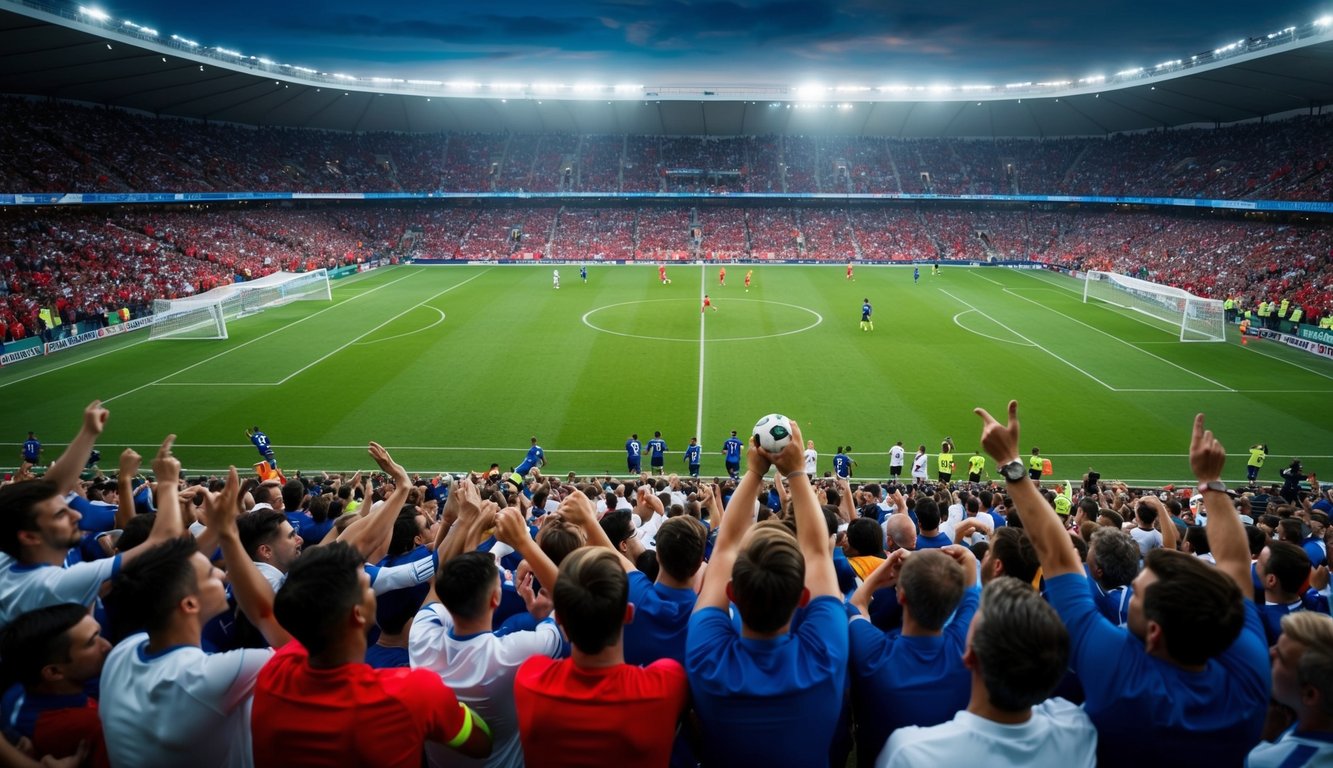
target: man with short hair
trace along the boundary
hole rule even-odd
[[[900,549],[866,578],[850,601],[859,613],[852,618],[849,628],[853,710],[855,714],[858,766],[870,767],[895,729],[911,725],[930,726],[945,722],[968,703],[970,679],[966,669],[956,662],[962,657],[967,631],[981,594],[976,584],[976,560],[966,547],[954,545],[912,553]],[[885,633],[871,624],[869,606],[875,590],[895,587],[903,615],[901,633]]]
[[[241,542],[247,554],[254,562],[275,593],[282,587],[288,571],[302,553],[303,541],[283,513],[269,509],[261,509],[240,517],[237,522]]]
[[[638,438],[637,433],[632,433],[625,444],[627,467],[627,471],[632,474],[637,474],[641,472],[641,457],[642,446]]]
[[[1010,401],[1007,424],[1000,424],[982,408],[975,409],[983,422],[982,445],[997,462],[1019,516],[1041,559],[1047,596],[1068,629],[1072,644],[1071,662],[1086,695],[1084,709],[1098,729],[1098,759],[1104,765],[1179,765],[1230,764],[1258,742],[1268,700],[1267,649],[1260,615],[1244,594],[1251,588],[1249,551],[1244,530],[1220,478],[1227,453],[1210,431],[1204,431],[1202,413],[1195,417],[1189,455],[1190,465],[1210,511],[1209,536],[1217,566],[1165,548],[1152,550],[1133,584],[1127,632],[1109,623],[1097,609],[1072,542],[1054,511],[1025,474],[1019,455],[1017,401]]]
[[[684,453],[684,461],[687,463],[688,473],[692,478],[698,478],[700,473],[701,455],[701,446],[699,445],[697,437],[692,437]]]
[[[724,456],[725,468],[731,478],[735,480],[738,476],[740,459],[743,443],[737,436],[737,431],[732,430],[728,439],[724,442],[722,452]]]
[[[941,530],[942,525],[939,505],[932,499],[924,497],[917,500],[915,507],[915,512],[920,529],[920,534],[917,540],[917,549],[939,548],[953,544],[951,535]]]
[[[1036,551],[1023,528],[1005,526],[996,531],[989,542],[990,546],[981,561],[981,577],[983,585],[1002,576],[1010,576],[1034,588],[1040,566]]]
[[[667,767],[677,724],[687,705],[689,692],[685,673],[678,662],[666,658],[640,668],[623,662],[623,626],[633,619],[634,607],[628,602],[629,582],[617,555],[606,547],[583,547],[563,559],[553,588],[555,617],[573,647],[571,658],[559,661],[536,655],[521,665],[515,679],[514,696],[525,760],[528,765],[559,766],[587,765],[590,761],[620,761],[631,755],[636,765]]]
[[[1275,645],[1282,630],[1282,617],[1305,609],[1301,593],[1310,575],[1311,567],[1310,560],[1304,549],[1290,542],[1273,540],[1268,542],[1266,547],[1260,552],[1255,571],[1263,588],[1263,601],[1259,609],[1269,646]]]
[[[1162,535],[1160,531],[1154,529],[1154,524],[1158,519],[1159,513],[1156,506],[1142,499],[1135,505],[1134,516],[1135,527],[1130,529],[1129,533],[1139,547],[1141,556],[1146,558],[1148,553],[1162,546]],[[1171,524],[1167,519],[1163,524]]]
[[[1064,674],[1070,653],[1070,637],[1057,614],[1036,592],[1014,578],[999,578],[986,585],[968,631],[962,663],[972,673],[969,704],[949,721],[927,728],[912,726],[896,730],[874,764],[882,768],[929,768],[980,760],[986,765],[1032,768],[1074,768],[1095,766],[1099,736],[1085,712],[1061,698],[1048,699]]]
[[[1272,651],[1272,698],[1295,712],[1296,721],[1273,743],[1260,743],[1249,754],[1245,764],[1250,768],[1295,768],[1299,766],[1320,766],[1333,764],[1333,617],[1308,611],[1282,617],[1281,634]]]
[[[42,450],[42,446],[40,442],[36,437],[35,432],[29,431],[26,439],[22,445],[21,452],[21,456],[22,462],[19,471],[19,476],[24,477],[30,472],[33,467],[38,464]]]
[[[515,468],[515,473],[525,478],[534,467],[545,467],[547,462],[544,457],[544,451],[538,444],[537,436],[531,437],[531,446],[528,450],[522,462]]]
[[[813,440],[806,440],[806,449],[804,453],[805,471],[808,476],[813,480],[817,475],[818,452],[815,450],[815,446]]]
[[[662,436],[660,431],[655,431],[653,439],[649,440],[647,445],[650,455],[650,466],[652,474],[661,476],[664,472],[664,457],[668,449],[667,445]]]
[[[1111,528],[1100,528],[1092,534],[1085,563],[1089,582],[1095,602],[1103,616],[1118,627],[1127,626],[1130,600],[1133,594],[1131,585],[1138,573],[1141,555],[1138,544],[1125,532]]]
[[[64,603],[44,607],[21,615],[0,633],[0,659],[5,670],[0,680],[16,680],[22,687],[22,694],[0,716],[0,721],[31,742],[35,754],[63,758],[77,754],[83,741],[89,748],[89,765],[100,768],[110,765],[98,712],[98,702],[86,693],[87,686],[99,677],[111,645],[101,634],[101,628],[85,607],[75,603]]]
[[[843,699],[848,658],[847,622],[834,570],[827,524],[804,467],[799,425],[792,421],[792,440],[778,455],[765,452],[752,441],[747,456],[747,470],[729,502],[687,634],[686,663],[693,702],[703,728],[700,758],[709,765],[771,764],[814,765],[827,762]],[[753,507],[771,465],[788,481],[797,534],[766,524],[751,528]],[[793,615],[801,602],[806,602],[800,623],[793,628]],[[733,602],[741,620],[738,629],[727,609]]]
[[[901,476],[903,470],[905,453],[902,441],[898,440],[889,450],[890,462],[890,477],[895,480]]]

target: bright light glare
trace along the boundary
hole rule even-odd
[[[1315,26],[1328,26],[1333,23],[1333,16],[1324,16],[1317,19],[1313,22]]]
[[[639,84],[616,84],[614,90],[618,93],[630,93],[642,90],[643,86]]]
[[[89,17],[95,20],[105,22],[109,20],[110,16],[104,11],[98,8],[92,7],[79,6],[78,9],[80,13]]]

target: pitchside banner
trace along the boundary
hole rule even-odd
[[[1318,328],[1313,326],[1301,325],[1298,329],[1298,335],[1303,339],[1327,345],[1333,345],[1333,331]]]
[[[32,347],[0,355],[0,368],[20,361],[39,357],[99,339],[118,335],[146,327],[154,323],[155,317],[151,315],[112,325]]]
[[[1281,333],[1266,329],[1251,329],[1251,335],[1256,335],[1266,339],[1280,341],[1289,346],[1309,352],[1326,358],[1333,359],[1333,343],[1323,343],[1309,339]]]

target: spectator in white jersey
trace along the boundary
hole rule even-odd
[[[1272,696],[1276,704],[1292,713],[1291,724],[1273,743],[1261,743],[1251,751],[1246,762],[1248,768],[1308,768],[1333,764],[1333,618],[1309,610],[1284,616],[1281,621],[1281,635],[1270,653],[1272,660]]]

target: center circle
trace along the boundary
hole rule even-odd
[[[620,307],[642,304],[667,302],[686,303],[698,310],[702,300],[673,298],[671,299],[649,299],[616,303],[592,309],[582,316],[582,322],[591,329],[604,333],[630,338],[659,341],[699,343],[699,336],[681,337],[655,336],[622,332],[597,325],[591,318],[598,313]],[[807,331],[821,324],[824,318],[820,313],[803,306],[783,302],[756,299],[728,298],[725,303],[729,305],[740,302],[775,305],[792,309],[808,314],[812,321],[801,327],[786,331],[754,336],[732,337],[715,337],[704,334],[703,342],[729,342],[758,340],[793,335]]]

